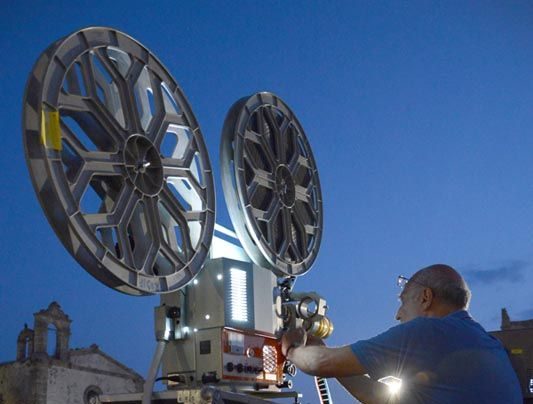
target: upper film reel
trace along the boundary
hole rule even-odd
[[[220,161],[224,194],[231,219],[238,237],[247,253],[256,264],[271,269],[277,276],[298,276],[308,271],[317,256],[321,240],[323,220],[321,191],[317,168],[304,130],[288,106],[278,97],[270,93],[262,92],[239,100],[231,108],[225,120],[222,136]]]
[[[53,43],[38,59],[28,81],[24,100],[23,133],[26,157],[32,181],[42,207],[49,221],[66,248],[86,270],[106,285],[122,292],[134,295],[170,292],[183,287],[201,270],[211,244],[215,220],[215,197],[211,166],[201,132],[190,106],[176,81],[154,55],[140,43],[123,33],[109,28],[89,27]]]

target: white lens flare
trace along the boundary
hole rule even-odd
[[[392,376],[387,376],[379,379],[378,378],[378,382],[380,382],[388,386],[390,394],[393,395],[398,395],[401,390],[402,384],[402,380],[399,378]]]

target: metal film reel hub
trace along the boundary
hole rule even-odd
[[[247,253],[256,264],[270,269],[279,276],[289,276],[300,275],[309,270],[317,255],[321,240],[323,220],[321,190],[316,164],[304,130],[289,107],[278,97],[270,93],[262,92],[242,99],[235,103],[228,113],[223,129],[221,147],[221,168],[224,193],[230,217],[241,242]]]
[[[66,248],[87,271],[108,286],[123,292],[136,295],[170,292],[186,285],[200,270],[207,256],[213,235],[215,200],[212,172],[203,138],[191,108],[177,83],[155,56],[140,43],[123,33],[109,28],[92,27],[81,30],[54,43],[40,56],[28,80],[24,101],[23,132],[26,157],[32,181],[42,207],[49,221]]]
[[[130,181],[135,185],[136,189],[146,195],[151,196],[157,195],[160,192],[164,182],[162,161],[159,153],[155,146],[145,137],[141,135],[132,135],[126,141],[124,149],[124,160]]]

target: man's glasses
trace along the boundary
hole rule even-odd
[[[402,275],[399,275],[397,279],[397,285],[402,289],[404,289],[407,283],[410,282],[414,283],[425,288],[427,288],[429,287],[421,283],[410,279]]]
[[[399,289],[404,289],[404,288],[409,281],[410,279],[402,275],[399,275],[397,279],[397,286],[401,288]]]

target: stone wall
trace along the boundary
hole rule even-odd
[[[27,362],[13,362],[0,365],[0,404],[46,404],[46,368],[32,366],[28,360]],[[33,383],[27,383],[30,379]]]
[[[83,370],[60,367],[53,367],[48,370],[47,404],[87,404],[84,399],[91,390],[101,394],[124,393],[133,393],[139,391],[138,387],[134,381],[130,378],[116,376]]]
[[[131,377],[135,372],[132,370],[127,368],[123,365],[101,351],[99,349],[95,344],[89,348],[72,350],[70,352],[70,363],[74,366],[86,368],[98,369],[104,371],[124,375]]]

